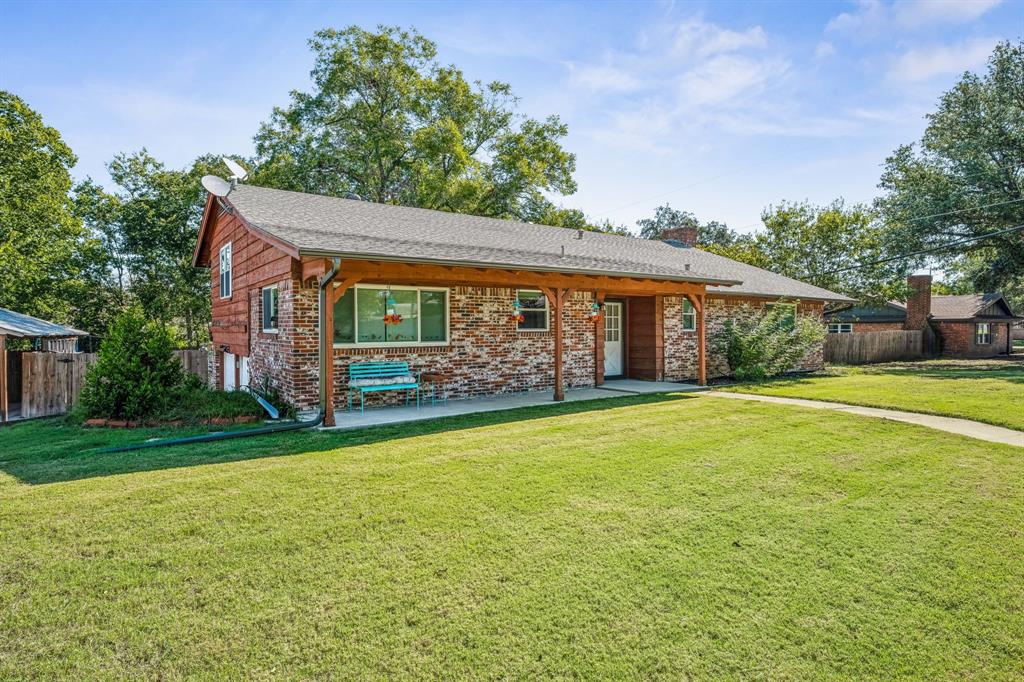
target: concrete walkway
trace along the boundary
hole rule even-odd
[[[421,406],[394,406],[369,408],[361,413],[358,408],[358,397],[353,411],[335,410],[335,426],[329,429],[350,429],[423,420],[554,404],[552,390],[525,393],[500,395],[431,404],[429,395],[421,402]],[[631,395],[662,393],[698,392],[707,389],[693,384],[616,379],[607,381],[599,388],[566,389],[564,398],[566,403],[587,400],[619,398]],[[314,412],[300,414],[300,418],[310,418]]]
[[[985,441],[1024,447],[1024,432],[987,424],[970,420],[895,410],[850,405],[839,403],[793,398],[719,391],[711,391],[701,394],[705,396],[791,405],[815,409],[831,410],[913,424]]]

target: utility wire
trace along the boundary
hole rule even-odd
[[[868,267],[894,261],[907,259],[912,257],[946,249],[996,236],[1024,230],[1024,223],[1013,227],[980,235],[973,237],[967,238],[939,246],[899,255],[885,258],[874,261],[836,269],[828,271],[821,274],[834,274]]]
[[[966,208],[947,212],[911,218],[906,219],[906,222],[913,222],[937,217],[941,217],[955,214],[1011,204],[1024,202],[1024,198],[1011,200],[984,205]]]

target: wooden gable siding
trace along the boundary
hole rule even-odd
[[[251,292],[272,284],[284,281],[292,277],[293,267],[298,268],[298,263],[286,253],[253,234],[236,215],[222,213],[216,219],[208,239],[211,276],[212,315],[211,336],[215,349],[227,344],[231,353],[244,356],[249,356],[250,322],[250,301],[257,306],[261,304],[259,296],[253,296]],[[220,293],[220,272],[219,257],[220,249],[230,241],[232,245],[232,290],[230,298],[222,299]]]

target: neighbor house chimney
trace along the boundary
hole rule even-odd
[[[907,310],[905,328],[909,330],[923,330],[928,328],[928,322],[931,312],[931,297],[932,275],[910,275],[907,281],[911,291],[907,303]]]
[[[696,226],[685,226],[681,227],[669,228],[662,231],[661,240],[663,241],[674,242],[680,245],[689,247],[693,247],[697,245],[699,230]]]

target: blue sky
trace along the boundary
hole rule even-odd
[[[442,61],[457,64],[472,79],[508,81],[522,99],[521,110],[530,116],[561,115],[571,130],[565,146],[577,155],[579,192],[559,202],[631,226],[664,201],[746,232],[757,226],[764,206],[786,199],[867,201],[874,197],[882,162],[897,145],[918,139],[925,126],[924,116],[964,70],[980,70],[995,41],[1024,37],[1024,3],[1016,1],[976,0],[972,2],[750,2],[554,3],[508,2],[240,3],[0,3],[0,87],[17,93],[59,130],[80,158],[74,174],[108,181],[103,165],[117,152],[145,148],[171,166],[182,166],[201,153],[251,154],[253,134],[275,105],[286,105],[289,91],[307,88],[311,57],[305,42],[317,28],[393,24],[415,28],[438,43]]]

